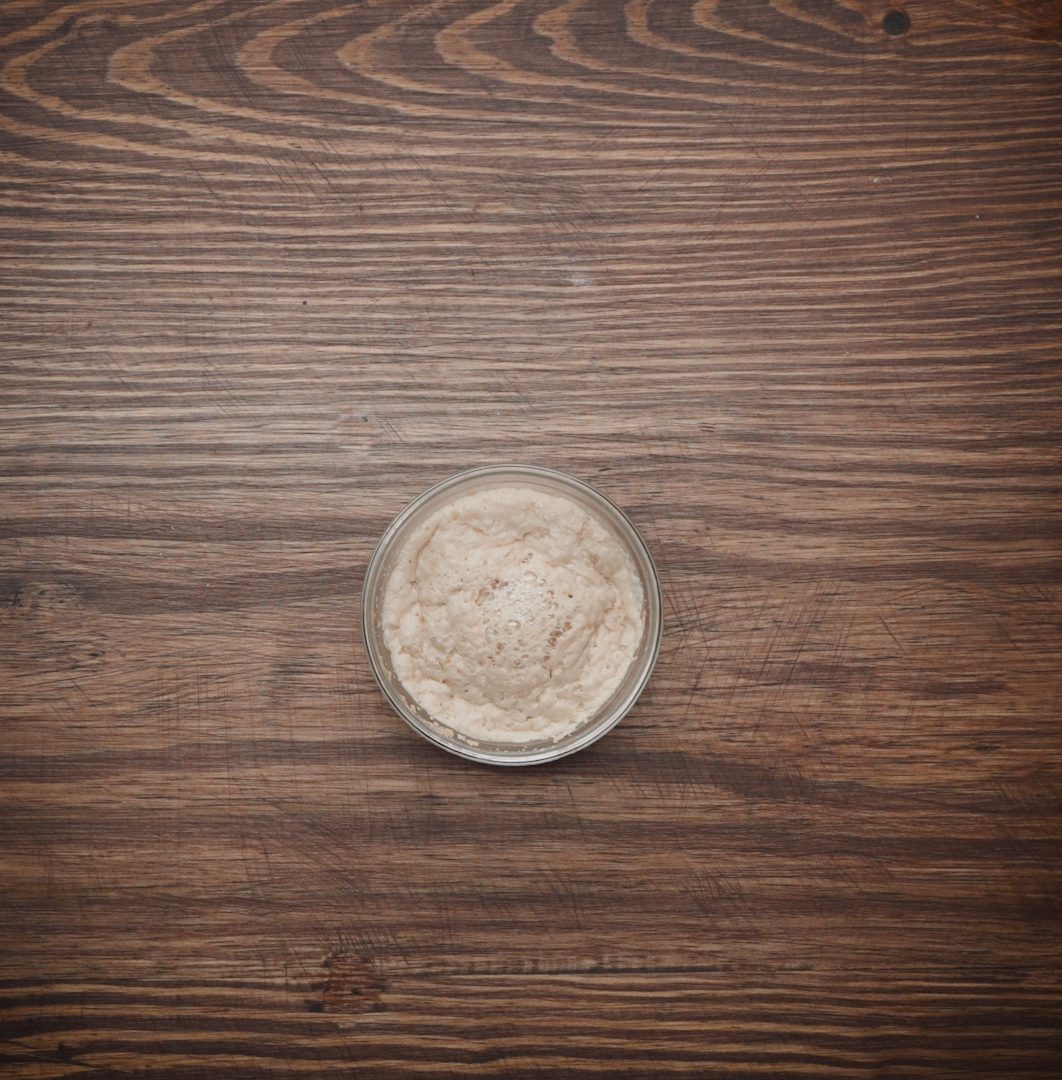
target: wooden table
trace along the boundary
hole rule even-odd
[[[9,0],[0,7],[2,337],[0,539],[0,1067],[5,1078],[213,1080],[220,1078],[1054,1077],[1062,1059],[1062,484],[1062,9],[1056,0],[915,0],[895,10],[875,0],[614,0],[169,2]],[[593,749],[548,767],[499,771],[446,756],[405,729],[374,686],[358,631],[362,572],[387,521],[427,485],[465,467],[511,459],[558,467],[596,484],[630,512],[658,560],[666,593],[666,640],[652,686],[623,725]]]

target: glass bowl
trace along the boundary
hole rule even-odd
[[[561,472],[529,465],[498,465],[478,468],[457,474],[432,487],[407,506],[386,529],[366,571],[363,593],[362,616],[364,640],[374,676],[387,699],[406,723],[430,742],[464,758],[496,765],[526,765],[548,762],[585,748],[611,730],[630,710],[648,682],[659,652],[662,629],[662,597],[658,575],[648,550],[632,523],[612,502],[595,489]],[[432,718],[404,689],[393,670],[380,623],[382,597],[395,556],[407,536],[429,515],[452,498],[493,486],[504,486],[515,482],[575,500],[619,541],[629,554],[643,586],[645,618],[642,637],[630,667],[614,693],[597,712],[564,736],[519,743],[492,742],[464,735]]]

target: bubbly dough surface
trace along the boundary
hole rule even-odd
[[[620,541],[575,500],[516,483],[460,496],[440,507],[411,533],[398,551],[382,595],[382,632],[396,675],[410,696],[434,719],[473,739],[503,742],[525,742],[562,737],[596,712],[622,681],[635,656],[644,626],[644,595],[636,567]]]

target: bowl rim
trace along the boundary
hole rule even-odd
[[[361,594],[363,643],[375,681],[392,708],[411,729],[431,743],[456,756],[482,764],[509,766],[522,766],[556,761],[586,748],[611,731],[631,710],[648,684],[657,663],[662,643],[664,602],[658,571],[648,547],[635,525],[619,506],[595,487],[562,471],[542,466],[518,463],[497,463],[459,471],[434,484],[410,501],[392,520],[382,534],[366,567]],[[440,733],[428,727],[398,698],[381,669],[371,623],[372,597],[384,584],[380,577],[383,561],[405,523],[424,506],[449,490],[481,478],[507,475],[544,480],[577,490],[594,503],[624,531],[643,557],[648,574],[638,573],[647,592],[646,601],[647,619],[652,617],[654,605],[648,594],[651,589],[655,601],[655,624],[638,679],[616,707],[569,744],[503,753],[478,749],[457,740],[449,741]]]

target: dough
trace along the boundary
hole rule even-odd
[[[636,566],[620,540],[575,499],[524,484],[491,487],[452,499],[419,524],[399,548],[385,585],[381,609],[383,637],[396,675],[407,692],[433,719],[475,740],[515,743],[561,738],[595,714],[618,687],[635,658],[645,623],[645,598]]]

